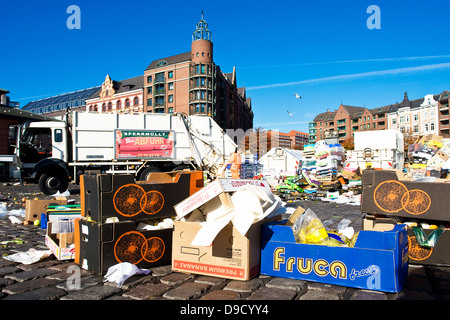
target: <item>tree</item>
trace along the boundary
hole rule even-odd
[[[354,150],[354,139],[353,137],[349,137],[345,139],[341,144],[342,147],[346,150]]]

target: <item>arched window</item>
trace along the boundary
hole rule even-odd
[[[116,106],[116,110],[120,110],[122,107],[122,101],[120,100],[118,100]]]
[[[97,112],[95,111],[98,111],[98,106],[96,105],[94,105],[93,110],[93,111]]]
[[[108,111],[111,111],[112,109],[112,102],[108,102]]]
[[[106,112],[106,103],[103,103],[102,106],[102,112]]]
[[[125,107],[130,107],[130,100],[128,97],[125,101]]]
[[[136,97],[134,99],[134,106],[140,105],[139,104],[139,99],[140,98]]]

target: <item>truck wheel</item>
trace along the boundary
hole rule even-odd
[[[152,167],[148,167],[142,170],[139,175],[139,181],[146,181],[150,173],[155,172],[161,172],[161,170],[159,168],[150,166]]]
[[[55,194],[58,191],[62,193],[63,192],[67,190],[68,184],[68,178],[63,175],[59,173],[55,172],[56,173],[44,173],[40,176],[39,180],[38,185],[40,189],[44,194],[49,195]]]

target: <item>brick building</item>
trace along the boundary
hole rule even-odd
[[[220,68],[213,60],[213,49],[212,34],[208,29],[208,25],[202,17],[192,35],[191,50],[187,52],[155,60],[144,70],[144,112],[169,113],[203,114],[211,116],[223,129],[241,129],[245,131],[253,127],[253,112],[251,106],[251,99],[247,97],[245,87],[237,87],[235,67],[232,73],[223,73]]]
[[[371,108],[343,105],[341,104],[337,110],[332,111],[328,110],[317,115],[309,125],[310,144],[326,138],[338,138],[341,143],[346,139],[353,137],[354,132],[359,131],[391,129],[398,129],[403,132],[407,132],[417,135],[436,133],[443,136],[449,136],[449,92],[445,91],[441,93],[433,95],[427,95],[423,98],[409,100],[406,91],[402,102],[375,108]]]

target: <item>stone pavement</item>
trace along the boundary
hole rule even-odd
[[[28,265],[13,262],[0,258],[0,301],[17,300],[159,300],[174,301],[211,300],[244,301],[296,300],[450,300],[450,267],[443,267],[410,265],[408,280],[402,292],[395,294],[349,288],[306,281],[272,277],[261,275],[249,281],[239,281],[184,273],[172,272],[170,265],[150,269],[151,273],[147,275],[135,275],[128,279],[120,289],[115,283],[103,282],[103,277],[81,269],[72,261],[60,262],[53,255],[38,262]],[[43,250],[47,249],[44,240],[44,230],[33,225],[12,224],[8,218],[2,217],[0,221],[0,242],[21,239],[20,243],[9,242],[0,246],[0,257],[32,248]],[[288,203],[288,206],[299,206],[312,209],[322,221],[332,227],[336,227],[338,222],[344,218],[350,219],[356,231],[361,229],[362,215],[358,206],[317,201],[305,200]],[[74,275],[81,275],[80,288],[75,288]]]

